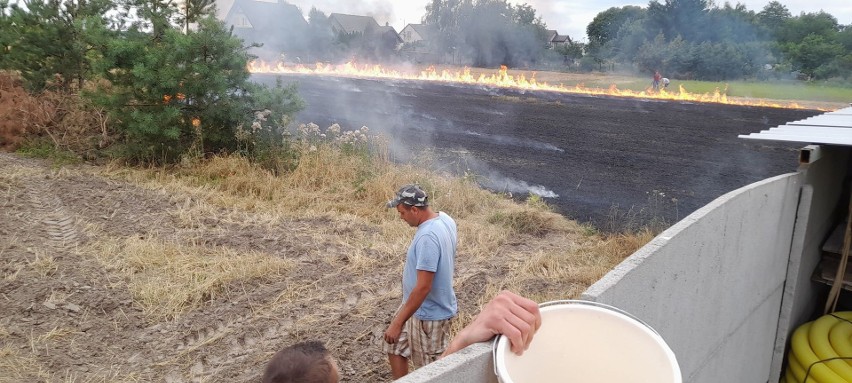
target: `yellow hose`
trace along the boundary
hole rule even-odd
[[[826,360],[834,358],[839,358],[842,356],[832,347],[829,336],[831,329],[836,325],[840,323],[846,323],[831,315],[825,315],[812,322],[808,335],[809,344],[819,360]],[[836,359],[823,363],[839,376],[846,378],[846,382],[852,382],[852,366],[850,366],[842,359]]]
[[[852,382],[852,359],[844,360],[839,358],[852,358],[852,323],[848,322],[852,317],[852,312],[838,312],[833,315],[825,315],[812,322],[806,323],[795,330],[791,339],[791,349],[788,355],[788,367],[782,379],[786,383],[847,383]]]
[[[829,339],[832,346],[837,352],[840,355],[852,355],[852,327],[849,323],[838,319],[837,322],[831,329],[829,335]],[[852,321],[852,312],[834,313],[838,316],[844,319]],[[852,359],[845,359],[845,362],[852,367]]]

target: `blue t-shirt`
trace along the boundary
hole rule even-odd
[[[403,300],[407,301],[411,292],[416,284],[418,270],[430,271],[435,273],[431,290],[422,304],[415,313],[415,317],[421,320],[442,320],[454,317],[457,313],[457,301],[453,286],[454,264],[457,242],[457,226],[453,219],[443,212],[439,212],[438,217],[425,221],[419,225],[408,251],[403,273]]]

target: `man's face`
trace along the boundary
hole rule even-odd
[[[399,213],[401,219],[403,220],[411,226],[414,227],[418,226],[419,222],[419,218],[418,214],[420,210],[403,204],[400,204],[395,207]]]

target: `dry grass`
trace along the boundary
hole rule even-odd
[[[160,374],[174,365],[190,371],[196,358],[216,354],[241,339],[261,342],[268,349],[250,357],[252,365],[262,365],[273,343],[259,340],[269,329],[287,334],[286,342],[322,338],[331,347],[350,347],[371,337],[400,299],[399,282],[405,253],[415,230],[400,221],[396,211],[383,206],[401,184],[417,183],[430,193],[434,207],[455,217],[459,227],[459,244],[455,283],[461,304],[454,332],[469,323],[485,302],[505,288],[539,301],[573,298],[653,236],[648,232],[635,235],[604,235],[554,213],[540,197],[519,203],[507,197],[482,190],[469,178],[457,178],[391,162],[379,144],[372,156],[317,143],[315,150],[303,146],[296,169],[276,174],[237,155],[192,160],[172,168],[131,168],[115,165],[86,171],[135,184],[154,192],[140,191],[139,195],[149,199],[136,210],[127,211],[130,217],[163,225],[129,233],[123,220],[83,222],[87,240],[73,258],[96,259],[106,270],[104,284],[126,290],[146,315],[137,321],[164,322],[164,326],[204,327],[205,314],[194,310],[211,308],[218,313],[223,301],[239,302],[240,325],[200,337],[163,361],[151,361],[157,372],[138,372],[119,358],[93,363],[85,373],[74,369],[57,370],[42,353],[55,354],[72,343],[85,343],[85,337],[69,330],[75,326],[59,322],[31,331],[22,348],[3,348],[4,329],[0,327],[0,379],[78,382],[139,381],[163,378]],[[4,261],[4,280],[11,281],[38,275],[60,281],[75,271],[68,258],[31,251],[24,257]],[[349,356],[357,375],[371,381],[383,374],[382,363],[369,370],[362,355]],[[81,293],[56,287],[44,302],[62,306]],[[0,175],[0,193],[5,182],[29,181],[28,172],[16,170]],[[127,318],[122,311],[111,320],[117,333]],[[149,216],[142,209],[161,203]],[[83,318],[101,313],[84,311]],[[84,178],[70,172],[62,177]],[[0,256],[7,246],[0,244]]]
[[[7,345],[0,347],[0,383],[29,381],[34,377],[41,381],[60,381],[40,364],[38,356],[42,350],[49,355],[55,342],[60,342],[76,332],[64,327],[55,326],[50,330],[38,335],[31,333],[29,339],[29,346],[26,352],[20,351],[26,349],[17,349]],[[0,341],[5,341],[9,335],[5,328],[0,327]]]
[[[35,357],[28,353],[24,354],[9,346],[0,347],[0,383],[18,383],[36,377],[40,381],[47,381],[50,375],[37,361]]]
[[[127,280],[131,293],[147,315],[154,320],[171,319],[221,294],[227,294],[232,284],[277,276],[292,270],[294,262],[258,253],[243,253],[224,247],[211,248],[191,245],[180,245],[157,239],[142,239],[133,237],[120,241],[101,241],[94,250],[97,259],[110,269],[115,270]]]
[[[66,337],[74,333],[74,331],[70,329],[56,326],[50,330],[40,335],[34,339],[33,343],[38,344],[44,344],[48,342],[53,342],[61,340]]]
[[[153,189],[165,189],[211,205],[201,213],[186,213],[185,220],[198,219],[192,217],[209,216],[218,207],[239,210],[273,224],[285,219],[323,217],[333,229],[317,231],[318,239],[334,237],[334,227],[345,222],[359,222],[379,228],[377,234],[369,237],[343,237],[335,241],[345,255],[341,258],[329,258],[325,261],[356,275],[367,275],[380,267],[389,272],[401,268],[400,254],[407,248],[412,229],[399,222],[396,212],[382,206],[400,184],[418,183],[432,196],[433,206],[452,215],[459,223],[459,254],[475,264],[490,264],[495,256],[503,257],[497,264],[511,265],[504,279],[491,282],[483,296],[508,288],[548,298],[558,294],[561,300],[577,294],[654,236],[648,232],[609,236],[599,234],[555,213],[540,199],[534,198],[522,204],[480,189],[468,180],[431,172],[405,165],[395,165],[383,156],[361,156],[343,152],[327,145],[319,145],[313,150],[303,150],[297,168],[290,173],[275,175],[239,156],[219,157],[170,170],[158,169],[136,170],[113,166],[107,173],[112,176],[132,180]],[[547,291],[539,287],[558,281],[557,286],[564,286],[567,279],[574,286],[567,291]],[[506,249],[508,243],[543,242],[534,248]],[[140,268],[152,260],[145,259],[134,266]]]
[[[357,340],[372,335],[372,326],[380,326],[385,317],[375,310],[399,299],[398,282],[405,254],[414,230],[400,221],[396,211],[383,206],[401,184],[418,183],[431,195],[433,207],[455,217],[460,231],[455,286],[466,298],[452,329],[456,332],[472,320],[479,308],[502,289],[510,289],[539,302],[574,298],[626,257],[653,237],[653,233],[606,235],[558,215],[538,197],[523,203],[480,189],[473,181],[392,163],[381,151],[371,157],[320,144],[314,150],[303,147],[298,164],[291,172],[275,174],[241,156],[223,156],[188,162],[174,168],[137,169],[114,165],[104,169],[102,175],[131,182],[170,197],[177,206],[168,212],[181,240],[152,237],[111,238],[97,242],[83,252],[92,254],[112,272],[118,274],[151,321],[171,320],[223,294],[245,294],[233,286],[249,282],[276,281],[279,289],[271,299],[252,303],[252,313],[257,318],[310,306],[309,314],[303,312],[287,326],[292,338],[324,336],[316,329],[331,326],[329,313],[345,312],[352,320],[366,324],[350,335]],[[264,233],[264,239],[275,237],[275,243],[288,246],[295,259],[312,260],[313,265],[282,259],[259,250],[239,253],[220,244],[213,246],[199,237],[205,232],[227,233],[227,227],[249,227]],[[220,339],[215,336],[184,351],[192,353]],[[300,276],[300,272],[313,273],[310,280]],[[331,348],[343,340],[327,340]],[[278,239],[283,227],[287,236]],[[100,231],[95,226],[86,231]],[[255,248],[250,240],[245,246]]]
[[[58,269],[58,264],[52,256],[48,256],[37,252],[34,259],[28,262],[28,266],[32,268],[39,276],[44,277],[50,276],[54,274]]]

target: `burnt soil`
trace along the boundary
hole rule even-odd
[[[296,83],[307,107],[298,115],[299,122],[315,122],[323,128],[337,122],[345,129],[356,129],[364,125],[391,138],[391,154],[399,161],[420,161],[429,166],[476,178],[483,187],[524,198],[531,189],[542,195],[564,215],[606,231],[630,230],[649,225],[659,228],[670,225],[723,194],[762,179],[796,170],[798,145],[741,139],[737,137],[822,113],[818,111],[701,103],[646,100],[418,82],[288,75],[279,77],[286,83]],[[254,75],[256,81],[273,84],[277,76]]]

